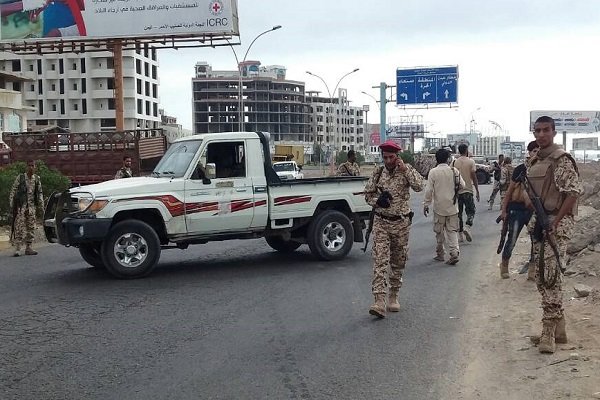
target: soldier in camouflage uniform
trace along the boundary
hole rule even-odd
[[[374,265],[373,269],[372,292],[376,300],[368,312],[380,318],[385,318],[387,287],[386,277],[389,269],[389,301],[387,307],[387,311],[398,312],[400,308],[398,300],[398,293],[402,283],[403,272],[406,264],[408,249],[409,232],[413,213],[409,207],[410,187],[415,191],[422,191],[425,185],[423,178],[412,166],[406,164],[397,156],[401,148],[391,140],[380,145],[385,166],[375,169],[365,188],[365,199],[374,209],[373,231],[374,235],[373,253]]]
[[[349,150],[347,154],[347,162],[343,163],[340,165],[336,174],[338,176],[360,176],[360,168],[356,160],[356,154],[354,150]]]
[[[133,177],[133,174],[131,168],[132,162],[132,158],[129,156],[124,156],[123,159],[123,164],[122,166],[117,172],[114,179],[118,179],[129,178]]]
[[[577,210],[577,199],[582,192],[582,185],[574,159],[566,152],[552,142],[556,134],[554,120],[550,117],[544,116],[537,119],[534,128],[534,134],[540,149],[536,157],[531,160],[527,173],[533,190],[541,197],[544,208],[549,217],[563,266],[568,242],[571,238],[574,226],[574,216]],[[567,339],[564,312],[562,301],[562,273],[559,268],[551,247],[536,223],[538,217],[534,214],[530,224],[533,228],[535,266],[539,268],[542,246],[544,246],[544,280],[540,274],[540,269],[536,268],[536,281],[538,290],[542,297],[543,327],[541,336],[531,338],[539,343],[539,351],[543,353],[553,353],[555,349],[555,343],[566,343]],[[553,273],[557,275],[556,285],[552,286],[548,284]]]
[[[35,161],[29,161],[27,165],[27,172],[19,175],[15,180],[10,193],[9,202],[10,208],[12,213],[11,242],[15,249],[14,257],[21,256],[21,247],[25,243],[25,255],[37,255],[37,252],[31,248],[34,238],[36,215],[36,211],[41,211],[43,206],[43,195],[41,183],[39,176],[35,175]]]

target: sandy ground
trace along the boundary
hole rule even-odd
[[[534,283],[526,280],[526,274],[519,276],[518,271],[529,257],[529,239],[522,235],[514,252],[510,267],[510,280],[500,279],[498,263],[500,257],[495,255],[478,271],[468,308],[467,331],[464,338],[464,346],[468,365],[460,399],[592,399],[600,390],[600,295],[581,299],[575,298],[574,284],[583,283],[591,287],[600,288],[599,277],[587,276],[565,277],[564,288],[564,303],[567,326],[568,344],[559,345],[553,355],[540,354],[537,348],[531,344],[528,335],[541,333],[541,317],[540,296]],[[596,262],[600,261],[600,256],[597,252]]]

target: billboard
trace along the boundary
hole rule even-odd
[[[557,132],[576,133],[594,133],[600,131],[600,111],[556,111],[536,110],[530,112],[530,130],[533,131],[533,127],[535,120],[541,116],[548,116],[554,119]]]
[[[599,138],[596,137],[592,138],[574,138],[573,141],[573,150],[598,150],[598,139]]]
[[[237,0],[66,0],[0,0],[2,23],[0,27],[0,42],[33,42],[43,40],[60,40],[134,38],[175,36],[228,35],[238,35]]]
[[[424,124],[409,124],[399,123],[401,124],[388,126],[386,130],[386,136],[391,139],[395,138],[410,139],[411,135],[415,138],[423,138],[425,131]]]

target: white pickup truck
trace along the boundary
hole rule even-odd
[[[283,181],[298,179],[303,179],[304,175],[302,172],[302,167],[298,165],[295,161],[285,161],[283,162],[276,162],[272,165],[274,170],[280,179]]]
[[[272,168],[267,135],[260,132],[235,132],[191,136],[174,142],[159,163],[151,176],[108,181],[98,184],[74,188],[51,196],[45,211],[44,228],[48,241],[78,248],[83,259],[92,266],[104,268],[116,278],[137,278],[149,274],[158,263],[162,248],[186,248],[190,245],[232,239],[246,239],[264,237],[271,247],[282,252],[291,252],[306,243],[316,258],[324,260],[336,260],[345,257],[355,242],[363,242],[363,230],[371,208],[364,200],[365,177],[337,177],[305,179],[282,182]]]

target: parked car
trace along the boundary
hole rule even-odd
[[[273,163],[273,168],[281,180],[286,180],[303,179],[304,175],[302,171],[302,166],[300,166],[294,161],[287,161],[283,162],[277,162]]]

